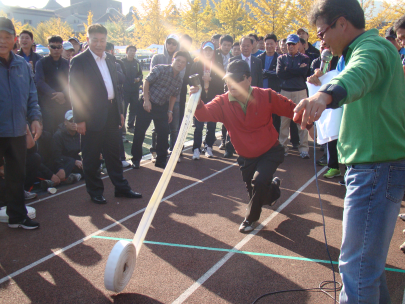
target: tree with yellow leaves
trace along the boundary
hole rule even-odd
[[[79,34],[79,38],[78,36],[79,41],[84,42],[87,40],[87,31],[89,26],[93,24],[93,14],[90,10],[88,13],[87,20],[87,24],[85,23],[83,23],[85,29],[84,33]]]
[[[141,16],[141,22],[143,26],[142,43],[143,45],[147,45],[154,44],[163,45],[169,30],[166,26],[163,13],[162,14],[161,4],[160,0],[147,0],[142,4],[143,12],[144,12]]]
[[[198,48],[204,41],[210,40],[211,34],[213,27],[211,22],[213,18],[213,13],[208,4],[204,10],[200,0],[187,0],[186,7],[182,12],[181,16],[182,24],[182,33],[190,35],[193,39],[193,45]]]
[[[247,14],[246,9],[243,5],[240,0],[224,0],[222,1],[214,2],[215,8],[215,16],[218,20],[220,24],[220,31],[227,34],[231,35],[234,39],[239,38],[245,34],[252,30],[248,15]]]
[[[24,24],[24,25],[19,21],[18,21],[13,18],[11,20],[15,28],[16,34],[17,35],[18,35],[24,30],[28,30],[32,32],[34,31],[34,29],[31,25],[27,24]],[[7,14],[3,11],[1,9],[0,13],[0,17],[6,17],[7,19]]]
[[[379,34],[384,37],[386,30],[393,25],[393,23],[405,14],[405,0],[397,0],[396,2],[386,1],[382,1],[380,12],[376,16],[369,20],[367,24],[368,28],[375,28],[379,29]]]
[[[48,43],[48,37],[52,35],[57,35],[61,36],[63,40],[67,40],[72,34],[73,30],[68,23],[63,21],[59,18],[52,18],[45,22],[41,22],[34,31],[34,38],[35,42],[40,44],[47,45]]]
[[[291,0],[257,0],[254,4],[250,2],[244,2],[250,9],[250,21],[252,25],[255,32],[256,33],[264,37],[267,34],[273,33],[279,38],[285,38],[290,33],[291,29],[289,28],[292,22],[293,17],[291,13]]]
[[[294,1],[290,9],[292,19],[291,23],[287,25],[288,27],[288,34],[295,34],[298,29],[303,28],[307,29],[309,32],[309,37],[308,41],[313,44],[317,39],[318,41],[316,29],[313,25],[309,23],[308,14],[311,10],[313,5],[315,4],[316,0],[294,0]]]
[[[131,44],[132,40],[131,34],[125,30],[128,28],[126,24],[123,19],[118,21],[109,21],[105,23],[105,26],[108,32],[108,41],[114,44],[115,45],[123,46]]]

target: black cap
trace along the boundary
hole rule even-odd
[[[81,42],[77,39],[79,38],[73,37],[71,37],[67,40],[70,42],[71,40],[75,40],[78,44],[79,43]]]
[[[6,31],[11,34],[14,35],[16,35],[15,29],[13,24],[11,20],[7,18],[4,17],[0,17],[0,31]]]
[[[244,75],[250,75],[250,69],[248,64],[246,61],[238,59],[233,61],[228,64],[225,76],[222,78],[224,79],[228,77],[235,79],[241,78]]]
[[[394,30],[393,31],[393,27],[389,27],[386,31],[385,36],[385,38],[391,38],[396,39],[397,37],[397,36]]]

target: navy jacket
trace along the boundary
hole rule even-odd
[[[266,56],[266,52],[263,53],[256,57],[262,61],[263,77],[263,79],[268,79],[268,88],[269,88],[279,93],[281,91],[280,84],[280,80],[277,75],[276,71],[277,65],[277,59],[279,55],[279,54],[275,52],[273,58],[273,59],[268,70],[269,71],[264,71],[265,67]]]
[[[251,56],[251,74],[252,80],[251,85],[256,87],[263,88],[263,81],[262,68],[262,64],[260,60],[252,55]],[[242,60],[242,56],[240,54],[239,56],[231,57],[228,62],[232,62],[234,60]]]
[[[277,60],[277,75],[281,80],[281,89],[287,91],[299,91],[307,89],[306,83],[306,79],[308,71],[310,67],[310,60],[308,56],[304,54],[298,53],[293,57],[289,54],[284,54],[279,56]],[[305,63],[307,65],[304,67],[300,67],[300,65]]]
[[[31,75],[31,70],[25,59],[10,51],[11,61],[9,69],[1,61],[0,64],[0,137],[17,137],[26,135],[26,129],[27,121],[40,120],[42,117],[38,103],[38,99],[37,92],[34,80]]]
[[[29,61],[32,61],[33,65],[33,71],[35,74],[35,71],[36,63],[43,57],[35,52],[34,53],[31,49],[30,57],[29,55],[30,59]],[[17,52],[17,56],[18,55],[22,57],[24,56],[23,50],[21,49]]]
[[[104,127],[107,121],[110,104],[106,87],[100,71],[96,62],[89,49],[74,57],[70,63],[69,81],[70,87],[70,98],[73,110],[74,119],[76,123],[86,122],[86,129],[92,131],[101,131]],[[118,86],[118,76],[114,56],[107,53],[106,61],[111,77],[115,94],[114,103],[118,109],[116,118],[117,126],[120,125],[120,116],[123,112],[122,103],[123,103],[121,91]]]

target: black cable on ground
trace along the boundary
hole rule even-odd
[[[326,249],[330,263],[333,276],[333,281],[324,281],[320,283],[318,288],[300,289],[296,289],[277,291],[264,294],[257,298],[252,304],[256,304],[261,299],[268,296],[278,294],[292,292],[322,292],[335,301],[333,302],[340,303],[336,300],[337,296],[337,291],[341,291],[342,285],[340,282],[336,282],[334,266],[330,254],[327,241],[326,232],[326,228],[324,215],[322,202],[320,192],[318,181],[318,174],[316,164],[316,126],[314,126],[314,164],[316,185],[319,199],[322,217],[323,228],[324,238]],[[329,288],[324,287],[329,284],[333,284],[333,287]],[[328,293],[330,292],[334,292],[334,297]]]

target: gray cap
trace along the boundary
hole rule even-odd
[[[73,49],[74,50],[73,44],[71,42],[67,41],[63,43],[63,49],[65,50],[69,50]]]
[[[11,20],[7,18],[3,17],[0,17],[0,31],[6,31],[11,34],[14,35],[16,34],[14,26]]]

